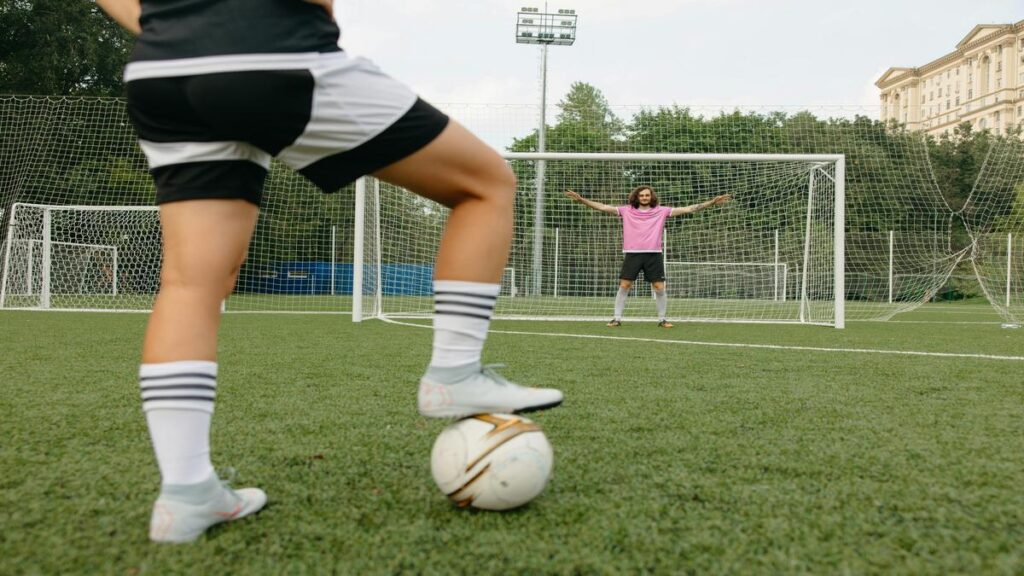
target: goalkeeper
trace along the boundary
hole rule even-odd
[[[623,219],[623,251],[625,256],[621,270],[619,287],[615,301],[613,318],[607,325],[611,327],[620,327],[627,296],[642,269],[646,280],[650,282],[654,291],[660,328],[670,328],[674,326],[667,320],[667,297],[661,239],[667,218],[689,214],[728,202],[732,196],[728,194],[720,195],[708,201],[684,207],[674,208],[660,206],[656,192],[649,186],[639,186],[630,193],[626,204],[617,207],[586,199],[573,190],[567,190],[565,194],[572,200],[604,213],[617,215]]]

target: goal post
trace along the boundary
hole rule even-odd
[[[494,317],[499,319],[592,320],[610,318],[622,257],[622,220],[570,201],[562,193],[569,188],[604,204],[623,205],[634,186],[653,185],[662,206],[691,206],[723,193],[733,195],[732,202],[668,221],[664,243],[673,258],[666,263],[670,320],[801,323],[844,327],[845,157],[833,154],[561,153],[504,153],[504,157],[516,173],[518,184],[512,247]],[[364,198],[366,219],[354,233],[364,238],[354,258],[386,280],[361,283],[362,303],[353,317],[429,317],[433,307],[429,281],[435,255],[448,210],[387,184],[375,184],[386,191]],[[656,312],[648,291],[633,288],[624,319],[655,320]],[[537,203],[536,179],[541,177],[536,164],[545,161],[543,200]],[[510,273],[514,274],[515,298],[505,296]],[[385,238],[375,245],[372,238]]]
[[[156,207],[124,206],[72,206],[14,203],[9,213],[6,236],[0,244],[0,309],[139,311],[149,310],[157,289],[161,260],[160,227]]]

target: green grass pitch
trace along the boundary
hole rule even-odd
[[[149,512],[159,481],[141,410],[135,377],[145,314],[0,312],[0,574],[67,573],[108,574],[507,573],[522,574],[725,573],[965,573],[1022,574],[1024,568],[1024,330],[1004,330],[986,305],[930,305],[886,323],[854,322],[842,331],[822,327],[679,323],[673,331],[634,321],[615,331],[595,322],[496,322],[492,334],[484,360],[509,364],[504,374],[515,380],[565,389],[564,407],[535,416],[555,448],[555,474],[545,493],[524,509],[508,513],[480,513],[454,509],[434,486],[429,473],[429,448],[444,422],[424,420],[415,412],[415,383],[429,357],[430,330],[376,321],[354,324],[342,316],[227,315],[222,329],[221,378],[212,439],[215,466],[238,469],[237,485],[257,485],[269,492],[270,504],[259,516],[214,529],[194,545],[157,546],[146,539]],[[896,355],[876,351],[914,351],[1007,357]],[[777,348],[712,346],[699,343],[782,345]],[[873,350],[867,352],[807,350],[794,347]]]

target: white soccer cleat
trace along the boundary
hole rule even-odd
[[[262,509],[267,500],[266,494],[258,488],[231,489],[213,474],[208,480],[194,485],[164,485],[159,497],[154,505],[150,527],[150,539],[155,542],[180,543],[194,541],[211,526],[245,517]]]
[[[446,368],[430,367],[419,383],[418,408],[422,416],[441,418],[460,418],[479,414],[496,413],[525,413],[556,407],[563,402],[563,393],[557,389],[524,387],[508,381],[494,370],[502,365],[482,366],[475,364],[466,367]]]

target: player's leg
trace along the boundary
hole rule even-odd
[[[619,286],[614,303],[614,315],[608,326],[615,327],[620,326],[629,291],[640,273],[642,261],[639,258],[640,254],[627,253],[624,258],[622,267],[620,271],[620,281]]]
[[[513,202],[516,185],[515,176],[504,160],[492,149],[459,124],[453,120],[435,140],[417,152],[375,173],[377,177],[435,201],[451,209],[436,258],[434,275],[436,279],[473,282],[498,285],[506,263],[511,242],[513,222]]]
[[[515,176],[500,156],[456,122],[451,121],[438,137],[418,151],[376,172],[376,176],[451,208],[435,264],[435,304],[433,352],[430,365],[420,384],[419,409],[425,416],[458,417],[487,412],[527,412],[557,406],[563,399],[558,390],[529,388],[512,384],[490,369],[481,366],[480,359],[500,287],[500,279],[507,260],[512,235]]]
[[[240,268],[245,258],[258,214],[258,206],[244,200],[211,199],[164,203],[160,206],[160,216],[164,248],[160,287],[147,328],[143,349],[143,363],[157,363],[188,359],[216,362],[217,332],[219,327],[221,302],[232,292]]]
[[[627,279],[621,279],[614,302],[614,306],[613,319],[607,325],[611,327],[617,327],[621,325],[621,321],[629,292],[634,282]]]
[[[209,431],[214,404],[217,371],[216,354],[221,302],[231,293],[248,248],[258,212],[256,205],[243,200],[214,199],[173,202],[161,205],[160,213],[164,247],[161,284],[145,334],[140,382],[144,410],[162,478],[162,488],[151,518],[150,536],[154,541],[179,542],[194,540],[213,524],[246,516],[262,507],[267,497],[258,489],[229,490],[222,486],[210,462]]]
[[[667,319],[667,292],[662,254],[652,254],[645,268],[645,277],[651,278],[652,289],[654,293],[658,318],[660,327],[669,328],[674,327]]]
[[[161,218],[164,251],[160,287],[145,337],[140,378],[143,407],[162,478],[160,494],[153,508],[149,537],[159,542],[182,542],[196,539],[212,524],[240,518],[261,509],[267,496],[258,489],[231,490],[221,483],[210,462],[209,432],[217,386],[217,337],[220,321],[220,304],[231,293],[255,226],[262,187],[271,156],[238,137],[230,112],[247,109],[239,103],[261,102],[256,120],[250,115],[247,126],[267,121],[268,100],[230,74],[199,74],[194,76],[134,77],[126,70],[129,115],[136,129],[154,179]]]

